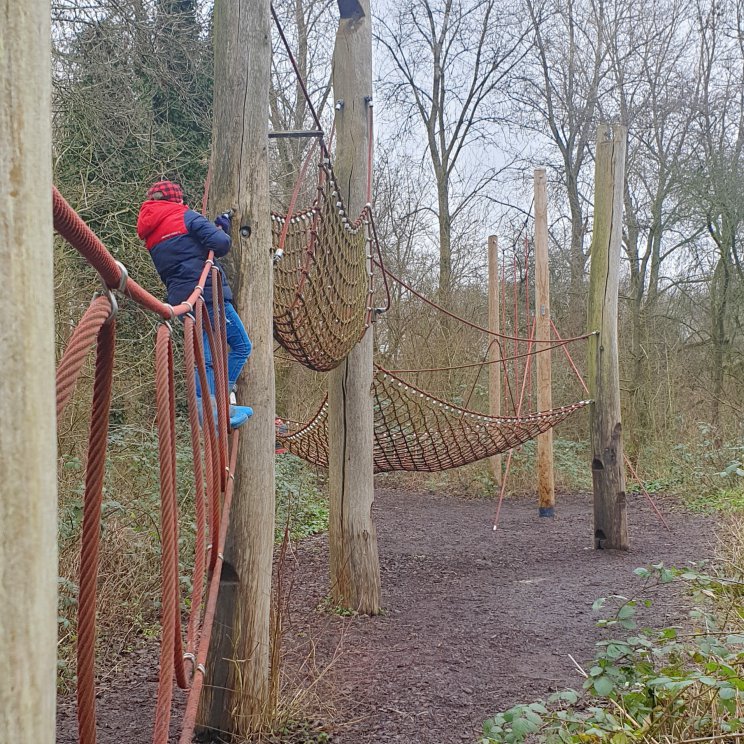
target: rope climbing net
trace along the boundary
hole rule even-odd
[[[354,222],[349,219],[328,161],[323,159],[320,164],[316,199],[312,207],[285,217],[276,213],[272,214],[272,232],[275,255],[282,258],[275,263],[274,282],[274,334],[276,339],[296,361],[313,370],[328,371],[339,365],[363,335],[371,322],[373,294],[373,275],[370,269],[372,238],[370,209],[366,207]]]
[[[53,192],[54,228],[76,248],[98,272],[104,287],[103,294],[94,298],[74,330],[58,366],[56,378],[58,419],[71,399],[90,348],[97,348],[85,482],[79,582],[77,648],[77,713],[80,744],[96,744],[96,702],[95,679],[96,614],[103,489],[114,364],[117,305],[114,288],[162,318],[155,338],[155,381],[160,480],[161,588],[161,631],[160,660],[153,740],[154,744],[166,744],[169,740],[174,677],[179,688],[190,690],[178,741],[184,744],[191,742],[204,677],[230,512],[239,431],[228,432],[227,342],[222,285],[210,252],[199,281],[188,300],[175,307],[160,302],[127,276],[125,268],[116,261],[55,188]],[[190,603],[184,641],[181,617],[182,599],[179,582],[178,503],[176,485],[176,460],[174,330],[169,320],[183,316],[184,374],[186,384],[193,471],[195,540]],[[197,375],[202,390],[208,390],[205,343],[212,353],[217,409],[205,404],[200,425],[196,384]],[[210,273],[213,291],[213,325],[201,296]]]
[[[589,401],[582,401],[566,406],[521,417],[492,417],[452,405],[406,382],[388,370],[376,366],[373,381],[374,415],[374,465],[376,473],[398,470],[433,472],[454,468],[507,451],[528,441],[561,422],[574,412],[586,406]],[[327,400],[324,400],[314,417],[306,424],[277,437],[282,445],[294,454],[318,466],[328,467]]]

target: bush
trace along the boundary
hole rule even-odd
[[[744,732],[744,633],[740,632],[744,610],[741,600],[742,576],[728,577],[703,572],[700,567],[676,569],[659,565],[635,570],[644,581],[644,591],[661,584],[682,583],[692,592],[695,605],[689,614],[689,628],[669,627],[657,631],[637,629],[636,611],[639,600],[616,596],[599,599],[594,604],[595,611],[615,605],[615,613],[599,622],[600,626],[628,631],[629,635],[597,643],[597,654],[588,671],[578,668],[585,680],[580,691],[566,689],[543,700],[515,706],[485,721],[481,744],[511,744],[530,740],[554,744],[605,741],[615,744],[726,740],[726,735]]]

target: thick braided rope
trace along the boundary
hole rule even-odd
[[[86,471],[78,601],[77,694],[79,737],[80,744],[96,744],[95,672],[96,611],[97,584],[99,564],[100,529],[101,509],[113,375],[115,339],[115,320],[101,327],[97,337],[98,341]]]
[[[210,269],[213,264],[213,252],[209,252],[208,257],[198,283],[187,300],[174,307],[157,299],[124,273],[119,265],[100,240],[66,201],[54,186],[52,190],[53,204],[53,222],[55,230],[63,237],[96,269],[105,285],[110,289],[118,288],[141,306],[165,319],[169,319],[191,312],[196,302],[203,294],[204,288]]]
[[[158,328],[156,342],[156,398],[160,464],[161,498],[161,564],[162,582],[161,605],[161,635],[160,664],[156,703],[156,715],[153,739],[154,744],[166,744],[168,739],[173,687],[175,633],[178,608],[174,600],[177,589],[177,565],[174,571],[173,559],[176,548],[174,535],[176,518],[174,513],[175,489],[172,465],[172,451],[174,444],[172,440],[170,403],[171,397],[170,360],[171,338],[170,329],[162,323]]]
[[[373,383],[374,409],[374,465],[376,473],[398,470],[433,472],[454,468],[510,450],[556,425],[589,402],[585,401],[527,416],[495,418],[454,406],[427,393],[377,366]],[[328,466],[327,405],[326,400],[310,422],[286,435],[279,435],[278,440],[291,452],[314,464],[324,467]]]
[[[196,638],[200,620],[206,570],[207,515],[206,510],[206,493],[200,441],[195,376],[187,373],[186,378],[187,398],[192,454],[192,463],[194,479],[195,525],[195,542],[191,605],[187,628],[186,654],[193,658],[196,648]],[[195,340],[195,319],[189,315],[184,320],[184,365],[187,370],[196,369]]]
[[[214,548],[216,544],[219,526],[219,495],[222,489],[222,480],[224,456],[220,442],[226,439],[218,434],[227,423],[220,419],[225,416],[217,405],[217,420],[215,421],[211,402],[207,394],[209,390],[206,380],[206,374],[203,381],[200,373],[200,381],[203,393],[202,403],[204,420],[205,444],[210,450],[210,470],[213,483],[209,499],[210,521],[210,536],[209,571],[213,570],[216,559]],[[208,314],[204,310],[197,318],[203,329],[202,339],[198,340],[199,347],[203,358],[204,351],[203,340],[205,336],[211,352],[213,363],[213,375],[217,381],[217,371],[214,366],[215,356],[217,352],[216,334],[211,324]]]
[[[238,438],[236,431],[231,438],[232,450],[228,455],[227,341],[221,282],[214,271],[211,252],[190,300],[173,308],[155,299],[130,279],[123,287],[122,270],[95,235],[55,190],[54,195],[54,225],[97,270],[105,286],[117,288],[165,319],[193,312],[185,321],[186,373],[194,473],[197,529],[192,606],[187,625],[188,656],[198,662],[195,669],[198,690],[189,697],[195,715],[214,620],[221,564],[228,525]],[[87,467],[80,577],[78,647],[78,714],[81,743],[96,744],[95,680],[95,614],[102,493],[111,392],[114,348],[113,306],[108,297],[95,298],[72,335],[57,371],[58,412],[62,411],[72,395],[88,350],[97,336],[98,343]],[[174,671],[177,683],[185,689],[189,684],[184,663],[178,575],[178,510],[176,486],[174,357],[170,327],[166,323],[159,328],[156,341],[156,390],[161,482],[162,584],[162,635],[154,742],[168,742]],[[194,365],[203,391],[208,389],[204,356],[204,333],[212,351],[218,400],[216,421],[210,404],[204,406],[203,446],[204,466],[202,470],[194,372]],[[215,327],[213,331],[200,298],[211,270],[215,288]],[[207,592],[202,629],[198,626],[204,594],[205,563],[208,559],[214,570]],[[207,559],[205,542],[208,529],[212,541]],[[191,741],[191,733],[184,732],[183,741]],[[222,487],[226,496],[221,506]]]
[[[223,289],[216,268],[213,274],[213,285],[216,289],[213,293],[213,311],[215,322],[213,330],[214,334],[213,362],[218,413],[221,490],[225,488],[228,463],[227,435],[228,431],[229,411],[227,360],[226,318],[224,306]]]
[[[181,630],[179,568],[179,547],[178,504],[176,488],[177,478],[176,446],[175,387],[175,368],[172,336],[169,332],[168,345],[168,363],[169,423],[170,443],[168,464],[172,475],[172,494],[170,494],[169,506],[171,513],[172,533],[173,539],[172,564],[171,569],[173,574],[172,585],[174,608],[174,661],[177,684],[182,689],[186,689],[188,685],[184,664],[183,641]]]
[[[197,656],[194,676],[187,701],[179,744],[191,744],[201,694],[203,687],[210,640],[215,614],[228,527],[230,510],[233,496],[234,476],[236,466],[239,438],[239,430],[233,430],[232,435],[230,466],[230,473],[225,491],[219,530],[214,552],[216,559],[215,566],[211,574],[210,583]]]
[[[74,392],[79,375],[88,353],[95,341],[101,328],[111,314],[112,308],[109,299],[104,296],[98,296],[92,301],[72,333],[56,371],[56,385],[57,419],[61,415]]]

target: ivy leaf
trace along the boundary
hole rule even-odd
[[[608,676],[604,675],[593,680],[593,687],[595,692],[598,696],[605,697],[611,694],[614,689],[614,684]]]

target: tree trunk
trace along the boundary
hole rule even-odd
[[[55,741],[56,651],[57,637],[57,511],[54,362],[54,288],[52,271],[50,5],[39,0],[19,4],[11,0],[2,0],[4,24],[0,72],[0,199],[4,209],[0,225],[0,260],[6,274],[0,301],[0,347],[3,351],[3,373],[0,377],[0,451],[2,459],[2,482],[0,486],[0,642],[5,654],[5,669],[0,678],[0,742],[51,744]]]
[[[489,329],[495,333],[500,333],[500,285],[498,261],[498,236],[488,236],[488,267]],[[489,352],[489,414],[493,417],[501,417],[501,363],[495,361],[503,359],[502,346],[502,340],[495,336],[490,339]],[[503,481],[502,464],[502,455],[495,455],[489,459],[493,478],[496,485],[500,487]]]
[[[371,327],[344,362],[329,374],[328,391],[329,484],[330,500],[329,530],[331,591],[335,602],[347,608],[366,614],[377,614],[380,610],[380,576],[376,532],[371,512],[374,496],[373,467],[373,409],[372,404],[373,332]],[[372,75],[371,20],[368,0],[361,1],[365,15],[360,19],[341,19],[337,33],[333,63],[334,98],[345,102],[336,115],[337,147],[334,167],[341,193],[352,219],[360,212],[367,200],[368,154],[369,141],[368,107],[372,92]]]
[[[591,336],[588,345],[588,375],[590,395],[593,401],[590,407],[590,424],[592,451],[592,470],[594,494],[594,544],[596,548],[628,549],[627,517],[620,400],[618,353],[618,298],[622,224],[623,189],[627,132],[624,126],[602,126],[598,129],[595,180],[595,210],[591,254],[588,323],[590,332],[599,331],[598,335]]]
[[[579,193],[577,176],[569,171],[567,182],[567,189],[571,220],[570,274],[570,292],[573,303],[578,307],[580,297],[584,297],[584,274],[586,266],[586,256],[584,252],[584,217]]]
[[[269,79],[271,55],[270,34],[270,9],[269,0],[217,0],[214,15],[215,63],[215,86],[214,178],[210,195],[210,213],[234,207],[232,251],[240,274],[233,286],[235,307],[245,324],[254,349],[238,385],[238,402],[253,406],[254,414],[241,433],[233,504],[208,669],[201,729],[242,736],[259,729],[269,711],[269,628],[275,504],[274,460],[274,436],[275,398],[272,329],[273,296],[268,161]]]
[[[727,260],[727,251],[721,246],[721,254],[716,265],[711,282],[711,343],[712,347],[711,366],[712,385],[711,390],[711,423],[717,431],[720,424],[720,404],[723,396],[726,340],[725,320],[728,309],[730,279]]]
[[[438,301],[446,307],[449,303],[452,287],[451,226],[451,218],[449,200],[449,185],[444,173],[437,173],[438,209],[439,235],[439,296]]]

